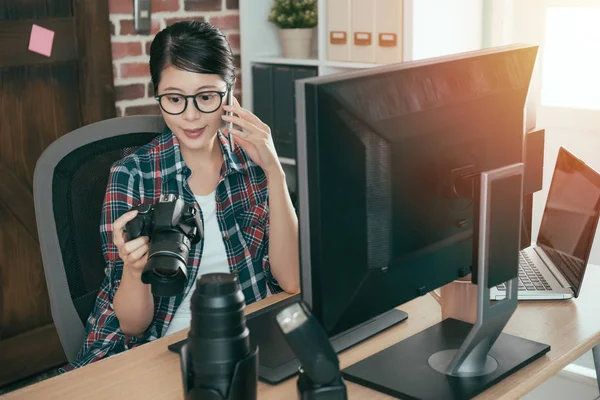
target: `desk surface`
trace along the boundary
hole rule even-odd
[[[552,345],[548,354],[484,392],[476,399],[513,399],[521,397],[545,381],[600,342],[600,317],[597,308],[600,302],[600,267],[592,266],[587,269],[584,285],[578,299],[558,301],[521,302],[504,332]],[[26,399],[49,398],[72,399],[174,399],[183,400],[183,391],[179,360],[177,355],[168,351],[166,346],[187,337],[186,330],[109,358],[8,394],[6,399]],[[440,307],[431,296],[424,296],[398,307],[409,314],[408,320],[340,354],[341,368],[346,367],[399,341],[441,321]],[[296,399],[295,377],[275,386],[259,383],[259,399]],[[347,381],[349,399],[389,399],[390,397]],[[285,295],[276,295],[247,307],[248,313],[285,298]]]

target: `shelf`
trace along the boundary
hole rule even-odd
[[[439,0],[402,0],[402,15],[396,22],[402,26],[401,38],[403,49],[403,60],[407,61],[463,52],[480,48],[482,44],[482,30],[484,25],[482,8],[490,0],[456,0],[443,2]],[[285,66],[294,66],[317,67],[319,76],[327,75],[350,70],[366,69],[383,65],[379,63],[348,62],[328,60],[328,45],[329,39],[327,10],[328,0],[317,0],[318,22],[313,39],[312,57],[308,59],[288,58],[282,57],[281,46],[278,28],[267,20],[274,0],[239,0],[241,66],[242,84],[242,103],[245,108],[253,111],[253,98],[252,65],[257,64],[269,64]]]
[[[378,64],[355,62],[333,61],[327,61],[329,60],[322,61],[314,58],[306,59],[286,58],[277,56],[257,55],[250,61],[252,64],[257,63],[267,64],[288,65],[311,66],[322,66],[334,68],[342,68],[355,69],[376,67],[384,64]]]
[[[276,56],[266,56],[256,55],[251,61],[251,63],[279,64],[284,65],[291,65],[314,66],[319,66],[319,60],[311,58],[312,59],[305,59],[287,58]]]
[[[380,66],[385,64],[379,64],[363,63],[355,62],[333,61],[326,61],[321,64],[327,67],[338,68],[368,68]]]
[[[286,165],[295,166],[296,164],[296,160],[294,159],[287,158],[283,157],[279,157],[280,163]]]

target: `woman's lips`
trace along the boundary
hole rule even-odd
[[[194,139],[200,137],[204,131],[205,130],[205,126],[204,128],[192,129],[184,129],[183,131],[187,137]]]

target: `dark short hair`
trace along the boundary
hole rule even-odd
[[[194,21],[180,21],[169,26],[158,33],[153,40],[150,49],[150,74],[156,95],[162,72],[166,67],[171,65],[179,69],[196,73],[217,74],[231,87],[235,81],[235,70],[233,53],[225,36],[220,30],[208,22]]]

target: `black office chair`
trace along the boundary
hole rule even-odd
[[[164,131],[165,125],[161,116],[137,116],[110,119],[82,127],[61,137],[50,145],[39,158],[34,171],[34,203],[44,271],[50,300],[52,316],[63,348],[69,362],[74,360],[83,344],[85,323],[93,307],[99,289],[104,277],[105,262],[102,253],[99,227],[103,201],[111,165],[117,160],[133,152]]]

